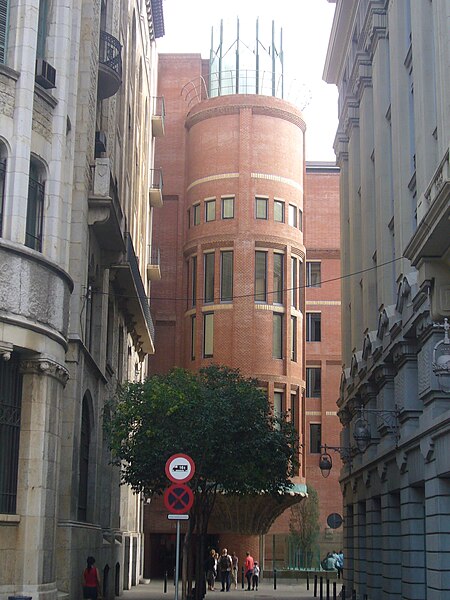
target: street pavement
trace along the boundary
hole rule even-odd
[[[309,600],[314,597],[313,590],[313,580],[310,581],[310,589],[307,591],[307,585],[305,580],[283,581],[277,581],[277,586],[274,590],[273,580],[266,579],[260,583],[258,591],[247,591],[239,585],[237,589],[230,589],[230,591],[222,593],[220,590],[220,583],[215,591],[208,591],[205,600],[222,600],[223,595],[225,600]],[[143,583],[129,590],[123,592],[123,600],[173,600],[175,596],[175,589],[173,583],[169,581],[167,587],[167,592],[164,594],[164,584],[162,580],[153,580],[149,583]],[[330,598],[332,598],[332,584],[330,584]],[[181,600],[181,585],[180,583],[179,594],[179,599]],[[338,594],[341,587],[339,583],[338,588]]]

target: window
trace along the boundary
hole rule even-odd
[[[0,514],[15,514],[16,510],[17,483],[21,414],[22,380],[18,356],[13,352],[9,361],[1,360],[0,365],[0,491]]]
[[[255,251],[255,301],[260,302],[266,302],[267,298],[267,252],[263,251]]]
[[[195,256],[193,257],[192,257],[191,280],[191,297],[192,307],[196,306],[197,290],[197,257]]]
[[[204,318],[203,325],[203,358],[209,358],[213,357],[213,345],[214,323],[214,313],[204,313],[203,318]]]
[[[321,313],[306,313],[306,342],[317,342],[321,341]]]
[[[291,360],[295,362],[297,361],[297,317],[293,316],[291,316],[291,351]]]
[[[298,307],[298,259],[295,257],[291,257],[291,305],[294,309]]]
[[[191,226],[191,209],[188,209],[187,212],[187,225],[189,229]]]
[[[282,304],[283,300],[283,274],[284,256],[278,253],[274,253],[273,256],[273,304]]]
[[[321,287],[321,262],[311,262],[307,261],[306,266],[306,283],[307,287]]]
[[[195,360],[196,356],[195,347],[196,349],[196,316],[192,314],[191,319],[191,360]]]
[[[89,465],[90,455],[91,430],[89,408],[89,396],[85,395],[83,398],[81,419],[80,442],[79,467],[78,505],[78,520],[83,521],[87,521],[88,493]]]
[[[9,0],[3,0],[0,4],[0,64],[6,64],[6,58],[8,38],[8,31],[9,27],[8,23],[9,11]]]
[[[195,226],[200,224],[200,204],[195,204],[193,207],[193,225]]]
[[[114,319],[114,307],[113,303],[111,299],[108,300],[107,324],[106,347],[106,365],[113,369],[113,357],[114,335],[115,326]],[[110,294],[113,292],[110,290]]]
[[[311,398],[321,398],[321,367],[306,367],[306,397]]]
[[[222,198],[222,219],[233,219],[234,217],[234,197],[225,197],[227,198]]]
[[[273,358],[279,359],[283,358],[282,348],[283,342],[283,313],[273,313]]]
[[[4,208],[5,190],[5,185],[6,163],[6,159],[1,158],[0,154],[0,238],[2,235],[3,213]],[[0,152],[1,154],[1,144],[0,146]]]
[[[303,213],[302,209],[299,209],[298,214],[299,219],[298,226],[300,231],[303,231]]]
[[[285,219],[285,215],[284,213],[285,209],[285,205],[284,201],[274,200],[274,221],[276,222],[280,222],[284,223]]]
[[[48,0],[40,0],[39,3],[38,31],[37,38],[37,45],[36,58],[45,58],[45,48],[47,36],[48,24]]]
[[[39,166],[32,162],[30,165],[30,169],[28,191],[28,197],[26,223],[25,242],[26,246],[40,252],[42,248],[43,218],[44,206],[44,185],[40,171]]]
[[[221,302],[231,302],[233,298],[233,251],[221,251],[221,273],[220,298]]]
[[[214,302],[214,267],[215,253],[206,253],[204,256],[204,303],[210,303]]]
[[[267,220],[268,216],[268,200],[269,199],[256,197],[255,200],[256,219],[262,219]]]
[[[288,223],[290,226],[297,227],[297,208],[295,205],[289,204],[289,206],[288,211],[289,209],[288,218]]]
[[[291,393],[291,422],[294,426],[297,430],[298,429],[298,425],[297,421],[299,412],[298,403],[298,393],[292,392]]]
[[[283,392],[281,391],[274,391],[274,407],[273,405],[274,416],[280,418],[283,413]]]
[[[321,450],[321,424],[311,423],[310,426],[310,453],[320,454]]]
[[[205,201],[205,222],[207,222],[214,221],[216,217],[216,201],[214,198],[213,200],[209,200]]]

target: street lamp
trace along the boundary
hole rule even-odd
[[[339,453],[341,457],[344,462],[349,461],[351,457],[351,448],[346,447],[328,446],[326,444],[320,446],[321,454],[319,461],[319,466],[321,473],[324,478],[328,477],[332,468],[332,460],[331,456],[328,452],[328,449]]]
[[[353,436],[354,439],[360,452],[364,452],[367,448],[372,438],[368,422],[364,415],[367,413],[374,413],[379,416],[387,427],[389,432],[396,437],[396,445],[398,444],[399,434],[399,425],[398,420],[399,412],[396,405],[394,410],[390,410],[368,409],[361,405],[359,408],[360,414],[359,418],[355,421]]]
[[[450,392],[450,341],[449,334],[450,326],[447,318],[445,317],[443,326],[444,332],[444,339],[440,341],[434,346],[432,367],[434,372],[438,379],[439,387],[443,392],[448,393]]]

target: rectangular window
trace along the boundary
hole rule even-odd
[[[284,201],[274,200],[274,221],[276,222],[280,222],[284,223],[285,219],[285,205]]]
[[[192,257],[191,280],[191,295],[192,307],[196,306],[197,292],[197,257],[195,256],[193,257]]]
[[[41,252],[42,248],[43,213],[44,211],[44,184],[32,177],[32,173],[30,172],[28,191],[28,198],[26,222],[25,246]]]
[[[282,348],[283,342],[283,314],[279,313],[273,313],[273,358],[279,359],[283,358]]]
[[[195,204],[193,207],[193,225],[195,226],[200,224],[200,204]]]
[[[317,262],[307,261],[306,266],[306,283],[307,287],[321,287],[321,263]]]
[[[195,360],[196,356],[195,347],[196,349],[196,316],[192,314],[191,319],[191,360]]]
[[[321,398],[321,367],[306,367],[306,397],[311,398]]]
[[[221,251],[221,265],[220,298],[221,302],[231,302],[233,298],[233,251]]]
[[[306,313],[306,342],[321,342],[321,313]]]
[[[288,223],[290,226],[297,227],[297,208],[295,205],[289,204],[288,212]]]
[[[204,254],[204,303],[210,303],[214,302],[214,267],[215,255],[213,252]]]
[[[297,310],[298,304],[298,259],[295,257],[291,257],[291,306]]]
[[[36,58],[45,58],[45,48],[47,36],[48,22],[48,0],[40,0],[39,3],[38,31],[37,38],[37,45]]]
[[[320,454],[321,450],[321,424],[311,423],[310,426],[310,453]]]
[[[187,212],[187,225],[189,229],[191,226],[191,209],[188,209]]]
[[[262,219],[267,220],[268,216],[268,199],[266,198],[262,198],[256,197],[255,200],[255,210],[256,218],[258,219]]]
[[[299,412],[298,407],[298,394],[293,392],[291,392],[291,422],[294,426],[297,430],[298,429],[298,425],[297,420]]]
[[[298,226],[300,231],[303,231],[303,213],[302,209],[299,209],[299,216],[298,214],[299,219]]]
[[[283,304],[283,287],[284,255],[277,253],[273,253],[273,304]]]
[[[3,213],[4,202],[5,196],[5,183],[6,163],[6,159],[0,159],[0,238],[2,235]]]
[[[213,357],[213,349],[214,327],[214,313],[204,313],[203,318],[204,318],[203,325],[203,358],[209,358]]]
[[[222,219],[233,219],[234,217],[234,197],[229,197],[225,198],[222,198]]]
[[[255,301],[260,302],[267,302],[267,252],[263,251],[255,251]]]
[[[295,362],[297,361],[297,317],[293,316],[291,316],[291,360]]]
[[[23,377],[20,372],[20,363],[17,356],[13,353],[8,361],[0,360],[0,492],[0,514],[15,514],[16,510],[17,480],[18,470],[22,390],[22,381]]]
[[[216,201],[214,198],[213,200],[209,200],[205,201],[205,222],[207,222],[214,221],[216,217]]]
[[[6,56],[8,41],[9,19],[9,0],[3,0],[0,4],[0,64],[6,64]]]
[[[274,391],[274,403],[273,408],[274,412],[274,416],[280,418],[283,412],[283,392],[281,391]]]

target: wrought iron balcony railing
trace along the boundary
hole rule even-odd
[[[103,99],[108,98],[116,93],[122,82],[122,58],[121,53],[122,47],[119,41],[107,31],[100,30],[99,53],[99,65],[98,88],[98,98]]]

